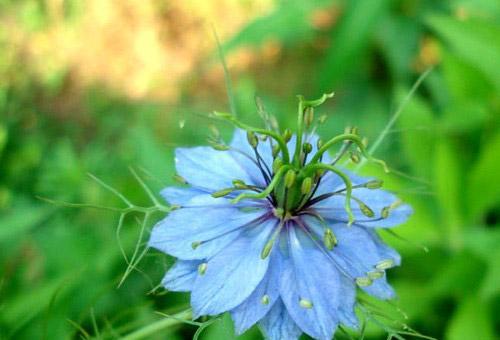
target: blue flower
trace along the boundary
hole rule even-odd
[[[392,193],[381,190],[382,181],[360,177],[336,165],[352,146],[369,158],[357,133],[354,129],[323,144],[313,132],[303,133],[303,124],[308,124],[307,115],[320,102],[300,100],[299,126],[297,136],[248,127],[229,115],[223,116],[239,127],[229,145],[219,142],[213,147],[178,148],[175,159],[177,172],[188,183],[187,187],[168,187],[160,193],[168,202],[178,207],[152,229],[149,245],[179,259],[162,280],[165,288],[172,291],[191,292],[191,301],[194,317],[230,312],[238,335],[257,323],[268,339],[297,339],[303,332],[317,339],[331,339],[339,325],[357,328],[358,322],[355,312],[357,287],[380,299],[391,299],[395,293],[386,280],[385,270],[400,264],[400,254],[383,243],[374,228],[389,228],[404,222],[411,213],[411,207],[400,202]],[[326,151],[337,142],[342,145],[337,156],[332,159]]]

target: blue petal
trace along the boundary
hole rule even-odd
[[[195,281],[196,277],[197,269],[201,261],[185,261],[179,260],[170,268],[164,277],[162,281],[162,285],[167,289],[171,291],[184,292],[191,291]]]
[[[281,277],[282,256],[277,248],[276,244],[270,256],[271,257],[267,273],[264,278],[254,291],[244,302],[234,309],[231,312],[237,334],[241,334],[247,330],[269,312],[269,311],[279,296],[279,284]],[[266,304],[262,303],[262,299],[266,294],[269,300]]]
[[[212,258],[208,260],[206,270],[203,275],[198,274],[191,296],[191,303],[195,316],[206,315],[216,315],[234,308],[243,302],[257,287],[262,280],[268,268],[269,258],[261,259],[260,254],[273,229],[277,223],[275,219],[270,219],[259,225],[250,227],[241,235]]]
[[[206,194],[204,191],[197,189],[185,187],[167,187],[160,192],[161,196],[168,202],[172,205],[180,205],[178,206],[184,205],[196,196]]]
[[[294,340],[299,338],[302,332],[290,316],[281,299],[278,299],[274,304],[269,312],[259,323],[259,325],[266,339],[271,340]]]
[[[397,226],[405,222],[413,212],[409,205],[403,204],[391,210],[387,218],[381,218],[382,209],[398,201],[396,196],[384,190],[376,189],[357,188],[353,190],[353,195],[359,199],[372,209],[375,215],[371,218],[365,216],[361,211],[357,202],[352,198],[351,205],[355,219],[355,223],[367,227],[378,227],[385,228]],[[341,195],[335,195],[314,205],[314,209],[320,213],[324,218],[336,221],[348,221],[348,215],[344,208],[345,196]],[[325,178],[326,180],[321,182],[317,196],[322,193],[331,192],[344,188],[343,182],[338,180],[338,176],[333,175]],[[368,182],[372,178],[364,178],[344,170],[349,176],[354,186]]]
[[[251,184],[252,182],[251,177],[242,165],[228,152],[215,150],[209,147],[196,147],[192,148],[176,148],[176,155],[175,159],[177,172],[191,185],[198,188],[210,191],[214,191],[230,187],[232,187],[232,180],[239,179]]]
[[[200,195],[189,201],[186,208],[181,208],[173,211],[153,228],[149,242],[150,246],[176,257],[187,260],[198,259],[203,259],[213,255],[225,247],[242,233],[245,225],[257,219],[264,214],[266,210],[257,210],[249,212],[244,212],[224,198],[215,199],[208,195]],[[194,242],[203,242],[197,247],[193,247]]]
[[[285,263],[283,276],[281,282],[280,293],[289,313],[301,329],[314,338],[331,340],[341,317],[339,312],[342,306],[344,311],[353,307],[355,302],[355,288],[352,283],[341,279],[342,274],[319,247],[302,231],[297,228],[293,227],[288,229],[290,258]],[[299,303],[303,299],[312,302],[312,308],[303,308]]]
[[[338,263],[353,279],[360,277],[366,277],[368,272],[376,270],[376,265],[382,261],[390,259],[394,261],[394,265],[398,265],[400,261],[399,254],[387,246],[382,246],[382,242],[375,233],[362,227],[354,225],[350,227],[341,223],[330,225],[338,241],[337,245],[331,252]],[[375,279],[371,285],[366,287],[361,288],[368,293],[382,299],[389,299],[394,297],[394,290],[387,282],[384,274],[381,278]],[[312,227],[319,228],[317,223],[313,219],[307,218],[307,224]],[[321,232],[317,232],[319,237]]]

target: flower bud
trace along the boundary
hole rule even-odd
[[[302,149],[305,154],[309,154],[312,150],[312,145],[309,143],[307,142],[303,144]]]

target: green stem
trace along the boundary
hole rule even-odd
[[[167,317],[151,324],[145,327],[139,329],[123,337],[122,340],[134,340],[150,338],[152,335],[156,334],[160,331],[179,324],[185,321],[189,321],[192,317],[192,312],[189,308],[188,310],[176,314],[169,318]]]
[[[297,126],[297,134],[296,145],[293,160],[296,166],[300,166],[300,156],[302,140],[303,128],[303,117],[304,111],[303,98],[299,97],[298,115]]]

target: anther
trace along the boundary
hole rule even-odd
[[[301,192],[304,196],[305,195],[309,194],[312,188],[312,179],[311,177],[307,177],[302,181],[301,188]]]
[[[272,168],[274,173],[277,173],[283,164],[283,162],[281,158],[277,158],[273,161]]]
[[[234,188],[227,188],[215,192],[211,194],[212,197],[217,198],[223,197],[226,196],[234,191]]]
[[[301,307],[305,309],[309,309],[313,308],[313,303],[309,300],[302,298],[301,298],[299,302],[300,307]]]
[[[390,213],[390,207],[383,207],[381,211],[381,217],[384,219],[388,218]]]
[[[267,241],[261,253],[261,259],[266,259],[269,255],[274,245],[275,239],[274,237],[271,237],[271,239]]]
[[[286,144],[287,143],[290,141],[290,140],[292,136],[292,132],[291,130],[287,128],[287,130],[286,128],[283,134],[283,138]]]
[[[333,249],[337,244],[337,239],[334,234],[330,228],[326,228],[324,235],[323,240],[325,247],[329,250],[333,250]]]
[[[263,295],[261,299],[261,303],[264,305],[268,305],[270,302],[270,297],[266,294],[264,295]]]
[[[191,246],[193,250],[197,249],[202,243],[201,241],[194,241],[196,242],[192,242]]]
[[[258,144],[258,139],[255,133],[251,131],[247,131],[247,140],[248,142],[254,149],[257,148]]]
[[[226,151],[230,149],[230,147],[224,144],[211,141],[209,141],[210,146],[215,150],[218,151]]]
[[[236,179],[237,180],[233,180],[232,182],[235,188],[242,189],[244,189],[248,187],[244,181]]]
[[[361,287],[365,287],[369,286],[374,282],[368,277],[359,277],[355,279],[357,285]]]
[[[381,180],[372,180],[362,185],[366,188],[371,189],[378,189],[382,187],[383,185],[383,181]]]
[[[360,162],[361,159],[360,158],[359,154],[358,154],[354,152],[350,152],[350,160],[354,163],[356,164]]]
[[[290,188],[294,185],[296,177],[296,174],[294,170],[288,170],[285,176],[284,180],[285,186],[286,188]]]
[[[321,138],[318,138],[317,143],[317,149],[319,150],[323,145],[323,140],[322,142]]]
[[[176,173],[173,177],[173,179],[177,182],[181,184],[188,184],[188,182],[181,176],[177,174]]]
[[[379,270],[375,270],[367,273],[367,277],[372,280],[375,280],[380,278],[383,277],[384,273],[384,272]]]
[[[207,263],[201,263],[198,267],[198,271],[199,275],[204,275],[207,269]]]
[[[314,119],[314,109],[311,107],[307,107],[304,116],[304,122],[307,127],[309,127],[312,123]]]
[[[326,114],[324,114],[320,116],[318,120],[319,124],[321,124],[325,123],[328,117]]]
[[[273,158],[276,158],[280,151],[280,146],[278,144],[274,144],[272,150],[272,154]]]
[[[385,270],[393,267],[394,265],[394,261],[391,259],[385,259],[376,264],[375,268],[379,270]]]
[[[365,203],[361,202],[358,202],[358,204],[362,213],[367,217],[372,218],[375,216],[375,215],[372,209],[368,207]]]

